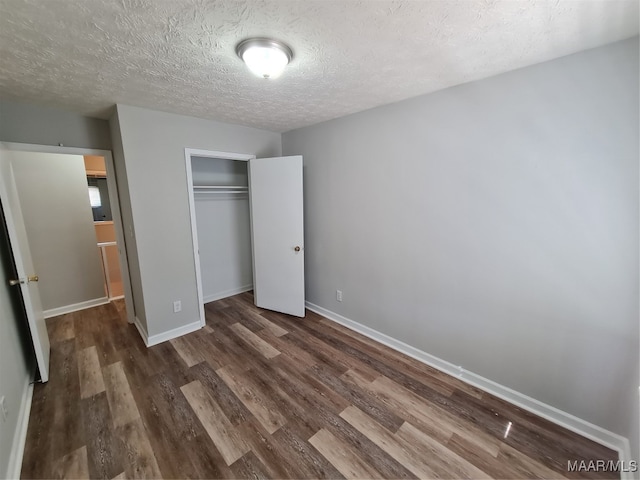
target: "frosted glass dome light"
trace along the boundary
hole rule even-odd
[[[264,38],[252,38],[243,41],[238,44],[236,48],[236,53],[247,65],[250,70],[256,75],[262,78],[271,79],[279,77],[293,57],[291,49],[283,43],[275,40]]]

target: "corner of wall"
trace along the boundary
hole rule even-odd
[[[145,333],[143,337],[146,341],[147,322],[140,268],[131,200],[126,160],[124,152],[124,142],[120,122],[120,105],[116,105],[109,121],[113,150],[113,159],[116,177],[121,214],[123,233],[125,239],[134,309],[135,323],[144,327]]]
[[[6,473],[4,478],[20,478],[23,457],[26,444],[28,427],[34,388],[33,381],[34,376],[33,372],[26,380],[23,390],[22,399],[18,416],[18,424],[14,434],[11,451]]]
[[[145,326],[137,316],[135,316],[134,320],[134,324],[143,341],[147,347],[150,347],[149,343],[147,330],[146,330]]]

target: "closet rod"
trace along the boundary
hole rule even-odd
[[[232,190],[226,191],[219,191],[211,190],[209,191],[205,190],[202,190],[198,191],[193,192],[198,195],[203,194],[201,195],[208,194],[248,194],[248,191],[230,191]]]
[[[247,191],[249,187],[245,186],[229,186],[209,185],[194,185],[193,188],[199,190],[238,190],[243,191],[241,190]]]

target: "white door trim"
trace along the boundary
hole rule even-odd
[[[185,163],[187,182],[188,197],[191,227],[194,261],[196,276],[197,294],[201,326],[205,326],[204,299],[201,274],[197,229],[193,183],[192,166],[192,156],[216,159],[234,160],[241,161],[248,161],[257,157],[255,155],[197,149],[189,148],[185,148]]]
[[[124,295],[128,322],[133,323],[135,318],[135,314],[130,279],[127,253],[119,200],[119,192],[117,186],[112,152],[107,150],[77,147],[72,147],[32,144],[28,144],[9,142],[0,142],[8,150],[15,151],[75,155],[94,155],[101,156],[105,159],[105,163],[107,175],[107,183],[110,194],[109,198],[119,251],[119,260],[122,276],[124,291]]]

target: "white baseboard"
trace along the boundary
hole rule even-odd
[[[145,344],[147,347],[149,346],[148,341],[148,335],[146,329],[142,324],[140,320],[136,315],[134,318],[134,322],[133,322]]]
[[[225,291],[203,296],[203,303],[208,303],[225,298],[242,293],[249,291],[253,289],[253,284],[243,286]]]
[[[78,303],[46,310],[43,312],[45,318],[49,318],[93,307],[106,304],[110,301],[108,297],[102,297]]]
[[[139,319],[136,315],[134,323],[146,346],[150,347],[158,344],[198,330],[204,326],[200,320],[165,332],[149,336],[147,332]],[[208,295],[204,297],[204,303],[208,303],[251,290],[254,286],[252,284],[214,294]]]
[[[24,389],[18,417],[18,423],[14,437],[8,466],[5,478],[12,478],[16,479],[20,478],[21,469],[27,436],[27,431],[28,427],[34,387],[33,382],[33,375],[30,375]]]
[[[626,466],[631,459],[630,448],[628,439],[526,395],[467,370],[409,345],[399,340],[307,301],[305,306],[312,311],[363,335],[417,360],[515,405],[594,441],[619,452],[620,460],[624,461]]]
[[[147,335],[145,329],[139,324],[139,320],[136,316],[136,325],[142,336],[147,348],[158,344],[196,331],[202,328],[202,323],[198,320],[189,324],[161,333],[149,336]]]

